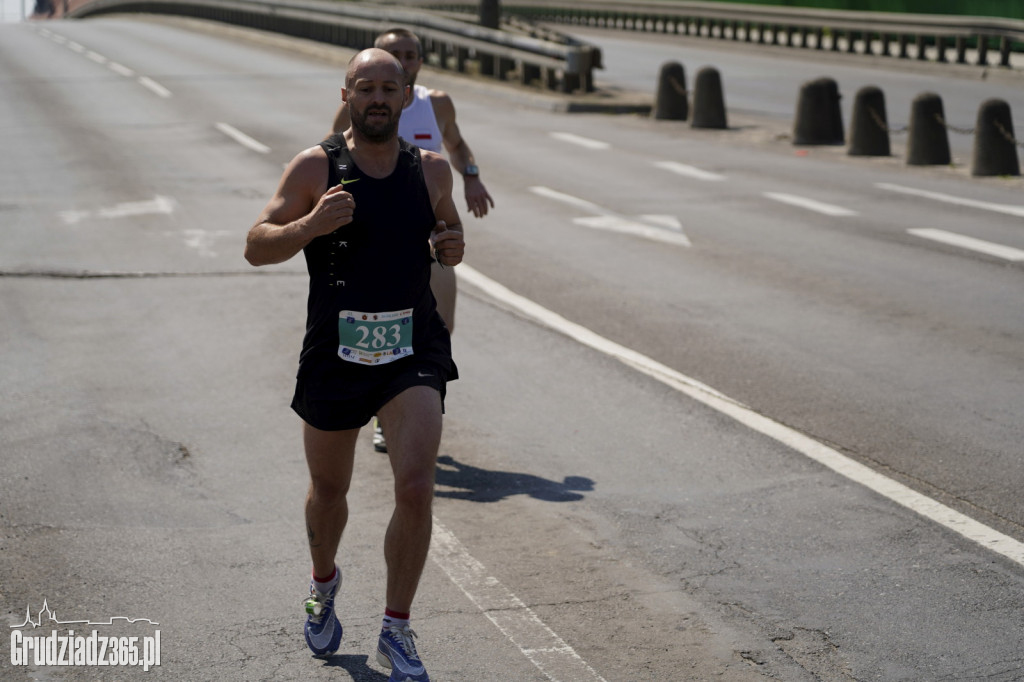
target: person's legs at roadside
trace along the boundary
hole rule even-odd
[[[377,652],[378,663],[393,670],[390,679],[394,682],[426,682],[428,676],[419,658],[413,639],[415,635],[409,624],[409,615],[429,549],[432,525],[432,507],[435,469],[442,428],[442,397],[438,389],[428,386],[413,386],[392,399],[378,411],[385,429],[394,479],[395,508],[385,536],[384,550],[387,569],[386,607]]]
[[[311,480],[305,506],[306,525],[313,568],[309,597],[305,603],[308,616],[304,629],[307,644],[315,655],[330,655],[339,649],[343,629],[335,614],[335,598],[341,583],[341,573],[335,563],[335,558],[348,517],[347,494],[352,476],[355,447],[359,429],[336,431],[323,431],[303,422],[305,452]]]

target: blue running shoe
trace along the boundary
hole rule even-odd
[[[336,616],[334,608],[335,596],[341,584],[341,577],[339,572],[339,577],[333,588],[327,593],[319,592],[311,581],[310,596],[304,603],[305,610],[308,616],[304,628],[304,633],[307,644],[315,656],[327,656],[336,652],[339,648],[343,633],[343,629]]]
[[[415,633],[409,625],[405,624],[401,626],[394,625],[383,629],[378,640],[377,661],[381,666],[391,669],[390,682],[429,682],[429,678],[420,660],[414,644]]]

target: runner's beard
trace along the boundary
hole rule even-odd
[[[351,119],[353,127],[357,130],[369,141],[373,143],[381,143],[386,142],[396,136],[400,117],[394,115],[388,107],[376,107],[371,109],[364,110],[361,114],[353,111]],[[368,119],[369,112],[384,112],[388,114],[387,120],[380,123],[371,123]]]

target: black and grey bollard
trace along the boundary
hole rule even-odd
[[[838,86],[835,80],[830,78],[821,78],[803,83],[799,94],[793,140],[793,145],[841,145],[845,143]]]
[[[927,92],[919,94],[912,102],[908,134],[907,157],[907,165],[945,165],[951,163],[951,156],[941,97],[934,93]]]
[[[680,120],[686,120],[688,116],[688,105],[685,74],[684,67],[678,62],[665,62],[660,69],[654,115],[655,119]]]
[[[1008,103],[999,99],[989,99],[982,103],[979,109],[976,123],[971,174],[975,176],[1020,176],[1020,169],[1010,107]]]
[[[697,73],[695,79],[693,110],[691,122],[691,128],[727,129],[727,121],[722,83],[718,70],[712,67],[703,67]]]
[[[852,117],[850,141],[848,156],[889,156],[891,152],[884,94],[877,86],[865,86],[856,93]]]

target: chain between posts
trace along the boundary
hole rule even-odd
[[[939,124],[956,133],[967,135],[971,135],[975,133],[975,128],[960,128],[946,122],[940,113],[935,113],[935,119]]]
[[[876,124],[884,131],[891,134],[905,134],[910,128],[906,126],[899,128],[893,128],[888,125],[879,113],[874,107],[868,106],[867,108],[870,115]]]
[[[899,128],[893,128],[886,123],[877,110],[870,106],[867,107],[869,115],[878,127],[884,131],[891,134],[903,134],[908,132],[910,126],[903,126]],[[999,121],[995,120],[993,123],[998,132],[1009,142],[1019,147],[1024,148],[1024,142],[1016,139],[1012,133]],[[940,114],[936,113],[935,118],[938,123],[944,127],[956,133],[967,135],[973,135],[977,129],[973,128],[962,128],[954,126],[946,122]]]
[[[678,79],[673,76],[669,76],[668,80],[670,84],[677,93],[684,96],[688,94],[688,92],[684,84],[679,81]]]
[[[1006,140],[1019,147],[1024,148],[1024,142],[1018,141],[1003,125],[1000,121],[994,120],[993,122],[995,127]]]

